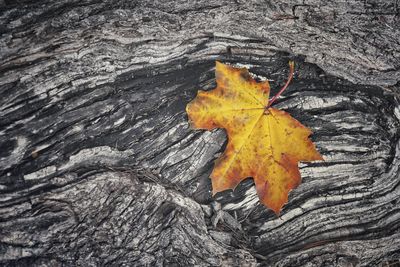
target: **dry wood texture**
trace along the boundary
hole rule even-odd
[[[96,0],[18,1],[0,0],[0,266],[172,266],[367,266],[395,264],[400,257],[400,146],[399,137],[400,115],[399,91],[400,69],[400,19],[398,1],[240,1],[100,1]],[[227,137],[222,129],[209,132],[190,129],[184,107],[200,89],[213,89],[215,60],[248,66],[253,74],[270,79],[273,93],[279,89],[287,75],[289,58],[298,63],[294,81],[276,107],[286,110],[316,133],[311,137],[327,162],[300,164],[303,183],[289,195],[290,203],[284,207],[280,219],[260,204],[251,179],[242,182],[235,192],[223,192],[212,198],[209,176],[214,161],[224,149]]]

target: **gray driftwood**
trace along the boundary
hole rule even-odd
[[[0,266],[172,266],[366,266],[397,264],[400,257],[400,157],[399,129],[400,29],[399,2],[374,0],[324,1],[250,1],[130,1],[68,0],[50,1],[0,0]],[[213,89],[215,60],[245,65],[256,75],[270,79],[273,93],[283,84],[287,75],[289,59],[295,59],[297,66],[295,80],[276,106],[288,111],[315,132],[312,137],[326,161],[300,164],[303,182],[291,195],[279,218],[259,203],[251,178],[245,181],[233,192],[223,192],[212,198],[209,176],[214,161],[223,150],[226,139],[223,129],[210,132],[190,129],[184,107],[194,97],[197,89]]]

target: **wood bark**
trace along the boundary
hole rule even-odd
[[[400,146],[399,137],[400,115],[400,18],[398,1],[295,1],[213,1],[130,1],[68,0],[52,1],[0,0],[0,266],[365,266],[386,266],[400,263]],[[224,130],[206,131],[191,129],[184,109],[199,89],[208,90],[215,86],[214,72],[215,60],[248,67],[255,76],[270,79],[273,94],[284,84],[288,71],[288,60],[296,60],[295,80],[276,105],[313,130],[312,138],[326,162],[300,163],[303,183],[289,194],[289,201],[278,218],[259,202],[251,179],[242,182],[236,189],[211,196],[210,174],[214,161],[224,150],[226,136]]]

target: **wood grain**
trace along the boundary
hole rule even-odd
[[[76,0],[48,1],[2,0],[0,7],[0,264],[6,266],[257,266],[384,266],[398,263],[400,258],[399,163],[400,148],[399,137],[400,115],[399,93],[400,61],[399,9],[397,1],[308,1],[114,1]],[[314,131],[312,138],[326,162],[300,164],[303,183],[289,194],[289,201],[278,218],[259,202],[251,179],[242,182],[234,192],[223,192],[212,198],[210,176],[214,161],[224,149],[226,136],[223,130],[205,131],[193,130],[188,123],[185,107],[199,89],[212,89],[215,85],[214,69],[215,60],[248,67],[253,74],[270,80],[273,94],[284,84],[290,59],[295,60],[297,67],[293,82],[275,106],[291,113],[295,118]]]

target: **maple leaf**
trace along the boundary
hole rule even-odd
[[[253,177],[258,195],[262,203],[279,215],[281,209],[288,199],[288,193],[300,184],[301,178],[298,166],[298,161],[307,161],[322,160],[322,158],[309,138],[312,132],[284,111],[272,108],[272,104],[288,85],[293,75],[294,63],[290,63],[291,73],[287,83],[273,99],[269,100],[270,88],[268,81],[258,82],[253,79],[246,68],[235,68],[216,61],[216,77],[217,87],[210,91],[198,91],[197,97],[187,105],[186,110],[191,121],[195,128],[211,130],[215,128],[224,128],[228,136],[228,144],[223,154],[216,160],[214,169],[211,174],[213,194],[229,189],[233,189],[243,180],[249,177]]]

